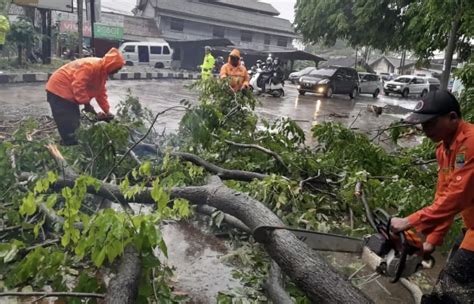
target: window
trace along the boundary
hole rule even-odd
[[[160,46],[151,46],[150,49],[150,53],[152,54],[156,54],[160,55],[162,52],[162,47]]]
[[[129,53],[134,53],[135,51],[135,45],[129,45],[124,48],[124,52]]]
[[[241,41],[244,42],[252,42],[252,36],[253,36],[251,32],[247,31],[242,31],[241,34]]]
[[[164,46],[163,49],[163,54],[165,55],[169,55],[170,53],[170,48],[169,50],[168,46]]]
[[[288,43],[288,39],[284,37],[279,37],[277,42],[277,46],[283,47],[287,47]]]
[[[266,45],[270,45],[271,43],[271,35],[267,34],[265,34],[264,39],[264,44]]]
[[[425,82],[425,80],[421,78],[415,78],[415,82],[413,83],[418,84],[424,84]]]
[[[183,32],[184,28],[184,20],[180,19],[172,18],[171,21],[170,26],[171,30],[182,32]]]
[[[225,28],[221,27],[219,27],[215,26],[214,28],[213,26],[213,37],[218,38],[224,38],[225,36]]]

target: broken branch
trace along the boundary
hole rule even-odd
[[[271,156],[276,160],[287,170],[289,170],[287,166],[280,155],[275,152],[271,150],[256,144],[249,144],[239,143],[228,140],[223,140],[228,144],[238,147],[248,149],[254,149],[262,152]]]

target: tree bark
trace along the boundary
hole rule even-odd
[[[110,282],[107,291],[105,302],[108,304],[134,304],[138,294],[138,287],[141,271],[141,261],[138,253],[133,245],[126,246],[126,248],[122,257],[119,270],[115,277]]]
[[[448,42],[445,52],[443,71],[441,82],[440,89],[446,90],[448,85],[451,71],[452,61],[456,45],[456,41],[458,38],[458,31],[460,27],[460,21],[458,16],[455,20],[453,20]]]

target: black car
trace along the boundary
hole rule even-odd
[[[299,94],[303,95],[308,92],[311,93],[321,94],[329,98],[334,94],[349,94],[350,98],[355,98],[358,92],[359,82],[358,72],[355,69],[346,67],[328,67],[316,70],[305,76],[301,77],[300,84],[298,87]]]

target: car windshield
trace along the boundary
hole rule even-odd
[[[411,78],[407,77],[399,77],[394,80],[396,82],[405,83],[409,83],[411,80]]]
[[[311,76],[332,76],[335,72],[337,70],[333,69],[319,69],[314,71],[309,74]]]

